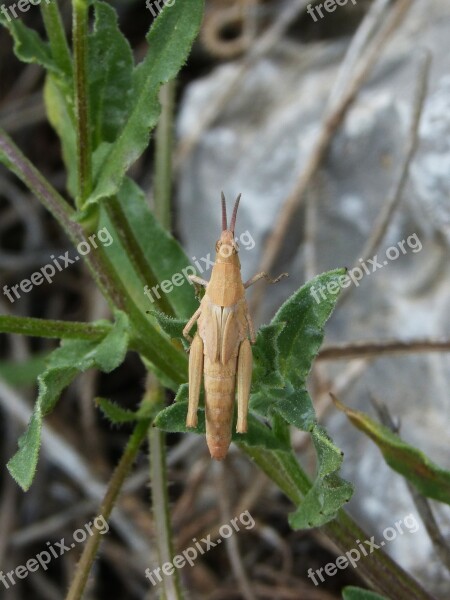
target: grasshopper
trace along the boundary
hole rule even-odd
[[[235,223],[241,195],[236,198],[229,229],[227,225],[226,201],[222,192],[222,233],[216,244],[216,255],[209,283],[195,275],[188,276],[192,284],[206,288],[199,307],[184,328],[183,335],[190,342],[189,369],[189,400],[186,427],[194,429],[197,425],[197,414],[203,374],[204,376],[206,426],[206,440],[212,459],[224,460],[231,442],[232,426],[236,389],[238,410],[236,432],[244,434],[247,430],[247,417],[251,383],[253,361],[251,345],[256,342],[255,328],[245,299],[245,290],[264,277],[271,283],[277,283],[286,273],[273,280],[263,271],[244,283],[241,276],[238,245],[235,240]],[[188,335],[197,321],[197,331],[193,339]]]

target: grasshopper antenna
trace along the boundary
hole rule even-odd
[[[236,220],[240,199],[242,194],[239,194],[235,202],[232,217],[230,224],[230,229],[234,234]]]
[[[222,231],[225,231],[227,228],[227,215],[226,202],[225,197],[223,192],[221,192],[222,208]]]

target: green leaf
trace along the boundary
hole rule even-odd
[[[104,2],[94,1],[95,15],[94,31],[88,38],[88,72],[90,107],[90,114],[94,149],[102,142],[113,142],[121,130],[129,114],[133,99],[132,74],[134,65],[132,52],[128,41],[119,30],[116,11]]]
[[[317,423],[314,408],[309,393],[305,390],[295,390],[288,382],[284,391],[276,393],[275,403],[272,406],[272,411],[277,413],[290,424],[303,431],[312,433]]]
[[[317,453],[319,466],[318,472],[311,488],[295,512],[289,515],[289,524],[295,529],[303,529],[321,526],[333,519],[340,508],[351,499],[353,492],[353,485],[336,475],[342,464],[343,457],[341,451],[335,446],[325,430],[317,424],[311,432],[313,442]]]
[[[180,244],[162,227],[149,209],[143,191],[130,179],[126,178],[119,192],[117,199],[109,213],[114,212],[114,227],[118,232],[116,237],[127,243],[127,254],[133,262],[135,270],[139,270],[141,277],[139,288],[139,294],[145,307],[144,311],[159,308],[180,318],[190,318],[198,307],[193,288],[186,276],[195,272]],[[144,294],[144,285],[147,285],[147,295]]]
[[[405,442],[388,428],[376,422],[362,412],[348,408],[335,398],[333,398],[337,408],[345,413],[351,423],[374,441],[380,449],[387,464],[395,471],[402,475],[415,486],[422,495],[450,505],[450,472],[441,468],[431,461],[424,453]]]
[[[343,589],[342,594],[343,600],[388,600],[387,598],[376,593],[363,589],[352,586],[348,586]]]
[[[316,478],[311,489],[302,501],[299,507],[292,513],[288,517],[290,526],[294,529],[297,530],[319,527],[334,519],[337,513],[345,503],[349,501],[353,493],[353,487],[350,483],[343,480],[333,472],[330,476]]]
[[[186,428],[186,419],[188,407],[188,402],[184,400],[179,400],[159,412],[155,419],[154,424],[159,428],[164,431],[175,433],[176,432],[184,433],[193,432],[200,434],[205,434],[205,415],[203,407],[198,409],[198,425],[196,429]]]
[[[21,62],[31,63],[35,63],[40,65],[49,71],[59,75],[63,75],[58,68],[53,59],[50,48],[48,43],[44,42],[37,32],[25,26],[20,19],[11,18],[10,22],[4,15],[0,13],[0,24],[8,29],[14,41],[14,52]]]
[[[4,379],[9,385],[22,387],[33,384],[39,375],[45,367],[46,362],[48,358],[47,354],[43,355],[36,355],[23,362],[4,361],[0,363],[0,377]]]
[[[38,378],[39,395],[30,422],[26,431],[19,440],[19,450],[10,460],[7,466],[12,476],[24,491],[28,490],[32,483],[37,464],[40,442],[40,437],[43,417],[53,410],[62,392],[73,380],[78,373],[83,372],[91,368],[97,368],[107,373],[116,368],[123,362],[128,345],[128,319],[124,313],[117,311],[115,325],[107,335],[99,342],[93,342],[81,340],[66,340],[51,355],[46,369]]]
[[[67,187],[71,194],[76,195],[76,170],[77,166],[75,146],[75,131],[74,126],[75,120],[73,106],[73,82],[70,62],[65,70],[61,66],[65,62],[56,59],[52,54],[51,46],[41,38],[37,32],[25,26],[20,19],[7,20],[5,16],[0,14],[0,23],[8,29],[14,41],[14,52],[21,61],[28,63],[35,63],[46,69],[47,73],[44,90],[44,97],[48,118],[61,140],[64,160],[68,175],[68,182]]]
[[[183,335],[182,332],[187,323],[187,319],[177,319],[170,317],[159,311],[152,310],[147,312],[156,318],[156,320],[165,333],[172,339],[181,339],[183,343],[184,348],[187,349],[189,348],[189,343]]]
[[[326,432],[317,422],[313,405],[306,388],[306,382],[312,363],[323,341],[325,324],[332,312],[336,302],[341,285],[346,270],[340,269],[320,275],[304,286],[289,298],[276,314],[271,325],[283,325],[275,340],[265,340],[267,348],[265,352],[277,357],[270,367],[276,371],[278,364],[284,388],[272,389],[257,388],[251,398],[250,405],[253,410],[276,424],[277,437],[280,439],[287,435],[281,422],[284,422],[311,434],[318,458],[318,470],[311,488],[290,518],[291,526],[296,529],[320,526],[334,518],[340,507],[350,499],[353,489],[351,484],[339,477],[338,472],[342,464],[342,453],[334,444]],[[320,302],[317,302],[314,296],[315,291]]]
[[[263,326],[258,330],[256,342],[252,349],[254,364],[252,381],[257,383],[256,387],[260,390],[263,388],[274,389],[283,387],[284,381],[279,370],[279,361],[278,340],[280,335],[285,327],[285,323],[278,322]]]
[[[146,56],[133,73],[132,105],[128,120],[105,158],[95,189],[88,202],[96,202],[102,198],[114,196],[121,186],[124,176],[128,169],[139,157],[148,145],[150,132],[156,125],[160,112],[158,95],[161,85],[174,78],[185,62],[193,42],[199,30],[203,13],[203,0],[191,0],[187,2],[177,2],[172,6],[165,6],[147,34],[149,49]]]
[[[156,258],[154,265],[147,265],[147,259],[141,248],[141,238],[136,239],[134,229],[134,220],[131,226],[126,219],[114,213],[112,220],[109,214],[112,204],[106,205],[102,203],[99,207],[98,231],[109,232],[107,243],[98,248],[109,270],[114,273],[113,277],[121,283],[118,292],[123,295],[127,312],[133,324],[133,347],[139,351],[148,367],[155,372],[165,386],[176,391],[179,385],[187,379],[187,358],[182,349],[165,335],[157,324],[155,318],[146,314],[152,306],[144,292],[147,280],[144,273],[153,278],[152,266],[160,270],[161,257]],[[159,237],[157,228],[145,232],[142,236],[156,235],[155,244],[160,242],[164,248],[163,235]],[[137,200],[132,194],[128,198],[129,203],[144,202],[140,191]],[[169,297],[176,295],[175,290]],[[165,295],[166,302],[171,306]],[[169,253],[172,258],[175,254]],[[176,268],[176,259],[173,263]],[[145,207],[141,211],[149,209]]]
[[[77,197],[77,167],[76,134],[74,118],[71,101],[53,76],[47,76],[44,88],[44,98],[48,120],[58,135],[60,139],[62,147],[63,158],[67,174],[67,188],[72,197]]]
[[[181,402],[185,401],[186,402],[188,401],[189,393],[189,387],[188,382],[184,384],[180,385],[175,398],[174,402]],[[201,395],[203,396],[203,391],[202,389]]]
[[[288,323],[278,338],[280,370],[284,378],[289,380],[296,387],[304,388],[313,362],[323,342],[325,325],[333,310],[338,298],[338,294],[328,291],[337,289],[339,293],[345,273],[345,269],[339,269],[322,274],[316,277],[301,288],[288,299],[279,310],[271,323]],[[315,300],[314,294],[320,301]]]
[[[251,413],[248,414],[248,430],[246,434],[241,434],[235,433],[233,428],[232,440],[244,446],[251,447],[262,447],[269,450],[290,451],[290,440],[285,438],[281,439],[277,436],[273,430],[259,420]]]
[[[134,422],[141,420],[145,420],[152,417],[153,411],[151,406],[147,403],[143,404],[136,412],[122,407],[116,403],[104,398],[97,398],[96,403],[100,408],[106,418],[114,424],[120,424]]]
[[[192,432],[204,435],[206,431],[205,424],[205,413],[204,408],[198,408],[198,425],[196,429],[188,429],[185,425],[188,407],[188,402],[180,399],[168,407],[159,412],[155,420],[155,425],[162,430],[169,432],[182,432],[180,433]],[[272,450],[283,450],[288,451],[290,448],[278,440],[269,427],[260,422],[255,416],[249,413],[248,418],[248,432],[245,434],[239,434],[235,432],[235,422],[233,426],[232,441],[248,446],[255,447],[253,446],[263,447]],[[187,385],[182,393],[187,389]]]
[[[68,172],[68,188],[71,193],[75,192],[74,180],[76,180],[75,139],[73,103],[73,85],[71,72],[65,72],[59,67],[52,54],[50,45],[42,39],[36,31],[25,26],[20,19],[13,19],[9,22],[4,15],[0,15],[0,23],[8,29],[14,41],[14,52],[21,61],[28,63],[34,63],[43,67],[48,73],[44,90],[44,97],[49,121],[58,133],[62,143],[64,161]]]
[[[312,402],[307,390],[297,390],[288,382],[284,390],[273,390],[270,396],[259,394],[251,397],[251,408],[255,411],[277,423],[276,419],[281,417],[284,421],[302,430],[311,434],[318,458],[318,470],[314,483],[296,510],[289,518],[291,526],[295,529],[303,529],[320,526],[333,519],[337,511],[351,498],[353,491],[352,485],[337,475],[343,460],[341,451],[334,444],[324,429],[317,422]],[[281,427],[281,435],[285,434]]]

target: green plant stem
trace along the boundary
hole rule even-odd
[[[148,436],[150,455],[150,477],[152,497],[152,506],[158,554],[159,565],[172,562],[174,555],[170,517],[169,501],[167,490],[167,476],[165,442],[165,433],[154,427],[150,427]],[[182,598],[177,568],[172,575],[164,578],[162,583],[163,589],[162,598],[169,600],[176,600]],[[163,396],[163,390],[158,386],[156,393],[161,400]],[[160,400],[160,409],[164,406]]]
[[[28,159],[23,154],[6,133],[0,129],[0,161],[19,178],[53,216],[66,232],[74,245],[86,240],[82,226],[74,220],[75,212],[67,202]],[[116,291],[116,287],[104,266],[99,263],[98,253],[90,253],[85,257],[95,280],[111,306],[123,307],[122,297]]]
[[[77,149],[78,179],[78,192],[77,205],[82,209],[92,190],[91,135],[90,128],[87,71],[88,41],[88,0],[73,0],[73,39],[75,87],[74,92],[76,111]]]
[[[433,600],[431,596],[408,574],[379,548],[366,557],[362,555],[358,565],[358,573],[374,590],[388,598],[407,598],[411,600]],[[242,449],[256,463],[296,506],[302,501],[302,497],[311,489],[311,483],[293,455],[289,453],[279,452],[273,452],[260,448],[252,448],[242,445]],[[357,541],[369,540],[370,536],[361,529],[344,510],[340,510],[336,518],[322,527],[322,530],[335,545],[343,555],[350,550],[357,547]]]
[[[408,600],[434,600],[432,596],[422,588],[420,584],[405,571],[381,549],[377,549],[366,557],[362,556],[358,565],[358,572],[361,576],[374,590],[388,598],[408,598]],[[322,530],[343,554],[357,547],[357,540],[363,541],[371,538],[344,510],[340,510],[335,520],[323,526]]]
[[[162,106],[162,110],[156,132],[156,139],[155,162],[156,166],[154,188],[154,208],[155,216],[166,229],[171,230],[171,223],[170,202],[172,190],[172,163],[173,141],[173,115],[176,84],[175,79],[164,85],[160,91],[160,99]]]
[[[135,345],[141,354],[172,379],[174,385],[186,382],[187,372],[187,357],[152,326],[147,317],[140,310],[124,285],[118,273],[99,247],[96,251],[91,252],[84,257],[95,281],[112,309],[118,308],[128,314],[133,324],[135,333]],[[23,182],[62,226],[74,245],[86,240],[84,229],[75,219],[75,211],[22,153],[6,133],[0,129],[0,161]]]
[[[57,66],[68,76],[72,77],[72,59],[67,39],[57,1],[48,2],[41,2],[40,6],[43,19],[53,58]]]
[[[165,433],[153,426],[149,431],[150,469],[150,480],[152,496],[152,505],[159,561],[160,566],[167,562],[171,563],[174,556],[169,504],[167,488],[166,441]],[[174,106],[173,99],[174,85],[171,81],[162,88],[160,97],[162,106],[162,110],[159,122],[156,143],[155,198],[155,214],[163,226],[170,231],[171,225],[171,211],[172,147],[173,114]],[[173,574],[163,579],[161,596],[161,600],[177,600],[182,598],[178,572],[176,568]],[[164,391],[160,384],[155,384],[154,398],[160,409],[164,407]]]
[[[71,237],[74,240],[79,241],[80,230],[71,219],[74,214],[73,209],[36,168],[21,152],[4,130],[0,129],[0,161],[24,183],[28,188],[39,200]]]
[[[110,198],[105,209],[119,236],[120,241],[142,282],[143,286],[147,285],[151,288],[159,283],[148,262],[145,257],[138,240],[117,197]],[[168,315],[175,316],[174,311],[166,295],[161,295],[160,299],[155,297],[154,301],[158,309]]]
[[[76,339],[96,341],[101,340],[111,329],[111,325],[107,324],[100,324],[51,320],[27,317],[21,317],[6,315],[0,315],[0,332],[5,333],[10,333],[44,338],[67,339]]]
[[[121,489],[126,478],[134,462],[140,447],[146,436],[151,419],[146,419],[139,422],[136,426],[128,442],[123,455],[111,478],[106,494],[99,510],[99,514],[106,520],[108,520],[115,505]],[[66,596],[66,600],[80,600],[84,592],[89,574],[97,554],[101,539],[101,535],[99,529],[94,529],[92,535],[85,546],[70,587]]]

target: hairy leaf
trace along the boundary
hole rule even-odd
[[[187,276],[196,272],[179,243],[160,224],[149,209],[144,193],[132,180],[126,178],[119,192],[117,211],[120,215],[120,225],[129,240],[132,236],[136,243],[129,251],[146,276],[145,283],[148,287],[147,296],[144,296],[144,288],[141,293],[148,310],[160,307],[167,307],[164,312],[170,312],[178,318],[189,318],[198,307],[193,287],[188,281]]]
[[[166,315],[159,311],[154,310],[150,310],[149,313],[155,317],[158,323],[165,332],[172,338],[178,338],[182,339],[183,337],[182,331],[186,325],[187,321],[186,319],[176,319]]]
[[[4,361],[0,362],[0,377],[4,379],[8,384],[21,387],[34,384],[38,376],[45,367],[48,357],[47,353],[42,355],[36,355],[23,362],[9,361]]]
[[[152,417],[153,412],[151,406],[147,403],[143,405],[136,411],[129,410],[122,407],[116,403],[104,398],[97,398],[96,403],[100,408],[106,418],[114,424],[120,424],[134,422],[141,420],[145,420]]]
[[[94,1],[95,15],[94,32],[89,36],[88,45],[88,71],[90,110],[90,119],[92,128],[93,148],[97,147],[101,142],[113,142],[121,130],[129,114],[133,99],[132,74],[134,65],[132,53],[129,43],[120,31],[118,27],[116,10],[104,2]]]
[[[324,327],[334,308],[345,271],[341,269],[319,275],[291,296],[279,310],[271,324],[286,324],[277,337],[278,361],[285,388],[256,392],[251,399],[251,408],[263,416],[273,420],[274,415],[301,430],[311,434],[318,458],[318,470],[312,486],[297,509],[290,517],[290,524],[296,529],[320,526],[333,518],[344,503],[350,499],[353,489],[351,484],[339,477],[338,472],[342,464],[342,453],[334,444],[326,432],[317,422],[313,405],[305,386],[307,377],[324,338]],[[281,424],[277,420],[277,428],[285,435]]]
[[[21,61],[28,63],[34,63],[43,67],[47,72],[44,95],[48,118],[61,140],[64,160],[68,174],[68,190],[75,195],[76,191],[76,162],[75,140],[72,73],[61,69],[52,55],[50,45],[42,39],[36,31],[25,26],[20,19],[7,20],[5,16],[0,14],[0,23],[8,29],[14,40],[14,52]]]
[[[318,472],[312,486],[295,512],[289,515],[289,522],[294,529],[305,529],[311,527],[318,527],[333,519],[340,508],[349,501],[353,493],[353,485],[344,480],[337,475],[342,463],[343,456],[340,450],[335,446],[325,430],[317,424],[311,432],[312,438],[318,458]]]
[[[280,356],[280,368],[282,375],[297,387],[304,387],[313,362],[323,341],[325,324],[331,315],[337,301],[341,283],[347,272],[343,269],[339,269],[319,275],[302,287],[287,300],[279,310],[271,323],[288,323],[278,338],[278,345]],[[337,289],[337,294],[333,291]]]
[[[37,32],[25,26],[21,20],[12,18],[9,21],[6,16],[0,13],[0,24],[8,29],[14,41],[14,51],[19,60],[28,63],[35,63],[56,74],[63,75],[58,68],[53,59],[50,48],[48,43],[44,42]]]
[[[260,391],[263,389],[274,389],[283,387],[284,381],[279,370],[279,361],[278,340],[286,324],[279,322],[263,326],[259,329],[255,345],[252,348],[254,363],[253,376],[252,380],[255,388]]]
[[[38,378],[39,395],[30,422],[26,431],[19,440],[19,449],[8,463],[8,468],[12,476],[25,491],[31,486],[36,468],[40,444],[40,437],[43,417],[53,410],[63,390],[71,383],[78,373],[83,372],[91,368],[97,368],[104,372],[110,372],[123,362],[128,345],[128,319],[124,313],[116,312],[116,324],[107,335],[99,342],[93,342],[81,340],[64,340],[60,347],[51,354],[46,370]]]
[[[148,144],[150,131],[155,127],[160,113],[160,106],[158,95],[161,85],[173,79],[184,64],[194,40],[199,30],[203,13],[203,0],[191,0],[187,2],[177,2],[171,6],[165,6],[151,28],[147,36],[149,48],[146,56],[133,72],[132,107],[126,123],[116,140],[112,144],[102,166],[97,184],[89,202],[95,202],[103,198],[112,196],[117,193],[128,169],[140,156]]]
[[[47,76],[44,89],[44,98],[48,119],[60,139],[65,167],[67,172],[67,188],[72,197],[77,197],[77,167],[76,134],[74,116],[67,96],[52,76]]]
[[[263,416],[270,418],[272,422],[276,422],[277,417],[303,431],[310,433],[318,456],[318,470],[314,483],[295,512],[290,517],[290,523],[293,528],[300,529],[319,526],[331,520],[342,505],[348,501],[352,495],[353,486],[336,475],[342,464],[342,453],[334,444],[324,429],[317,422],[314,409],[309,395],[306,390],[297,390],[288,382],[284,390],[273,390],[270,396],[259,394],[251,398],[251,408]]]
[[[393,470],[401,474],[417,488],[419,492],[425,496],[450,505],[450,472],[441,468],[431,461],[424,453],[405,442],[388,428],[376,422],[362,412],[348,408],[336,399],[334,399],[336,406],[345,413],[351,423],[363,432],[375,442],[381,451],[386,462]]]

